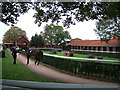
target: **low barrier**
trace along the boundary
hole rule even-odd
[[[7,80],[3,79],[3,80],[0,80],[1,81],[2,81],[2,89],[4,90],[5,87],[6,89],[9,88],[10,89],[11,87],[11,90],[13,89],[14,90],[15,89],[20,90],[18,89],[23,90],[35,90],[33,89],[37,90],[35,89],[46,88],[52,88],[50,89],[54,88],[53,89],[56,90],[55,88],[66,88],[70,89],[73,88],[74,89],[79,88],[77,89],[82,88],[103,88],[101,89],[106,88],[111,88],[115,90],[116,90],[120,87],[119,86],[115,86],[101,85],[89,85],[75,84],[71,84],[57,83],[42,82],[37,82],[27,81],[13,80]]]
[[[49,65],[59,69],[67,71],[78,75],[91,76],[93,78],[98,78],[102,80],[114,81],[115,82],[120,83],[120,71],[119,67],[120,69],[120,64],[117,62],[120,62],[120,61],[113,61],[118,63],[114,64],[116,63],[103,63],[107,61],[107,60],[99,60],[100,62],[97,61],[92,59],[86,59],[86,60],[83,58],[68,57],[62,56],[52,55],[48,54],[44,54],[44,59],[40,61],[42,62]],[[108,60],[108,62],[113,62],[112,60],[110,61]],[[82,60],[79,60],[80,59]]]
[[[93,61],[103,62],[107,62],[120,63],[120,61],[118,60],[109,60],[97,59],[93,59],[83,58],[71,57],[61,56],[48,54],[44,53],[44,55],[49,56],[61,58],[72,59],[76,60],[80,60]]]
[[[120,52],[115,52],[101,51],[88,51],[84,50],[76,51],[72,50],[77,54],[83,54],[87,55],[91,54],[97,56],[109,57],[116,58],[120,58]]]

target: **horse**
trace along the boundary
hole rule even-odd
[[[35,66],[36,64],[39,65],[40,60],[43,59],[43,52],[37,49],[29,49],[29,48],[25,46],[20,48],[22,49],[20,50],[25,50],[27,58],[27,64],[26,65],[30,64],[29,63],[29,58],[32,56],[34,56],[36,60],[35,62]],[[38,63],[37,64],[37,62],[38,62]]]

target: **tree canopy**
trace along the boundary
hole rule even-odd
[[[16,23],[17,23],[18,19],[17,18],[21,15],[19,14],[24,14],[25,13],[30,9],[31,5],[31,3],[23,2],[3,2],[1,3],[2,7],[2,22],[6,24],[7,25],[12,25]]]
[[[23,36],[26,38],[27,38],[26,33],[25,31],[15,26],[12,27],[5,33],[3,38],[3,42],[6,43],[12,42],[12,43],[16,41]]]
[[[37,34],[35,34],[35,35],[31,37],[31,39],[29,43],[30,46],[40,47],[44,47],[45,43],[45,42],[42,36]]]
[[[62,2],[56,1],[58,2],[28,2],[30,3],[22,2],[3,2],[2,5],[2,11],[3,15],[2,22],[4,22],[6,24],[13,24],[17,22],[17,17],[19,17],[19,15],[25,13],[31,8],[33,8],[36,12],[34,16],[35,20],[36,18],[35,22],[38,26],[42,26],[40,25],[44,22],[52,21],[50,22],[54,23],[59,24],[57,23],[62,22],[64,27],[68,27],[67,28],[71,25],[75,25],[78,22],[86,20],[86,21],[90,20],[94,20],[95,19],[100,21],[104,19],[113,19],[115,23],[119,20],[120,21],[120,2]],[[117,23],[119,23],[120,25],[120,22]]]
[[[79,38],[75,38],[70,41],[81,40],[83,40]]]
[[[15,20],[16,22],[18,16],[22,13],[22,14],[27,12],[30,8],[32,8],[38,12],[33,16],[36,18],[36,23],[39,25],[41,25],[42,22],[48,22],[51,18],[52,22],[54,22],[58,23],[61,19],[62,17],[66,18],[63,20],[63,25],[68,27],[71,24],[75,24],[76,21],[81,21],[93,19],[99,19],[97,20],[105,19],[109,19],[119,17],[120,19],[120,2],[61,2],[57,1],[59,2],[28,2],[29,3],[23,2],[3,2],[2,5],[2,9],[3,17],[2,22],[7,23],[5,24],[11,23],[15,23]]]
[[[120,22],[119,18],[116,22],[114,19],[106,19],[96,22],[96,29],[94,29],[96,33],[97,33],[101,40],[106,41],[110,40],[113,36],[115,36],[120,37]]]
[[[45,40],[49,41],[50,44],[54,44],[58,45],[66,41],[67,40],[71,39],[71,37],[68,31],[64,31],[63,27],[61,26],[57,26],[53,24],[47,25],[49,24],[47,24],[44,29],[43,36]]]

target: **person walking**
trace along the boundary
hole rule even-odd
[[[17,52],[16,46],[15,48],[14,46],[12,50],[12,54],[14,61],[13,59],[13,64],[16,64]]]

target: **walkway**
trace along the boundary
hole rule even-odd
[[[60,72],[47,67],[40,64],[39,65],[35,65],[34,62],[35,61],[31,61],[31,59],[29,65],[26,65],[26,67],[27,67],[34,72],[38,73],[38,74],[43,76],[52,80],[55,80],[61,82],[73,84],[77,84],[92,85],[108,85],[115,86],[113,85],[118,86],[118,84],[114,83],[99,81],[93,80],[82,78],[69,75],[65,74]],[[26,57],[22,56],[24,55],[18,54],[18,60],[19,60],[24,64],[26,64]]]

